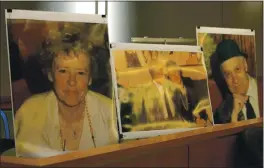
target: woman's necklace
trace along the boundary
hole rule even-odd
[[[94,133],[93,129],[90,115],[87,107],[86,102],[85,103],[85,113],[87,116],[90,129],[91,134],[94,147],[95,148],[96,148],[95,137],[94,138]],[[60,131],[60,143],[62,151],[65,151],[66,147],[66,143],[67,143],[66,139],[63,139],[63,134],[61,128]],[[77,134],[76,130],[73,130],[72,135],[73,133],[73,138],[75,139],[77,138]]]

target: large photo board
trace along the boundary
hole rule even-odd
[[[213,27],[197,27],[196,31],[197,35],[197,45],[203,47],[205,62],[210,82],[217,87],[211,87],[210,93],[216,93],[218,89],[222,99],[216,101],[211,99],[211,102],[215,102],[214,119],[215,124],[222,124],[256,118],[260,116],[259,105],[258,90],[256,68],[257,65],[256,58],[255,31],[250,29],[221,28]]]
[[[203,53],[200,47],[195,46],[175,45],[143,44],[123,43],[113,43],[110,48],[111,54],[111,58],[113,82],[116,95],[116,101],[119,123],[119,129],[124,139],[132,139],[141,138],[183,131],[213,125],[212,113],[207,83],[207,74],[205,66],[203,62]]]
[[[11,77],[13,114],[15,119],[14,123],[15,131],[16,152],[17,156],[30,157],[45,157],[71,151],[84,150],[103,146],[118,143],[118,136],[116,120],[116,116],[113,95],[111,71],[109,60],[110,56],[108,40],[108,33],[107,20],[105,16],[97,15],[76,14],[55,12],[29,11],[24,10],[6,10],[7,36],[9,47],[9,58]]]

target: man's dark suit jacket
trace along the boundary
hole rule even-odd
[[[196,102],[195,104],[192,94],[192,91],[188,88],[186,86],[186,90],[187,96],[186,94],[187,100],[185,99],[185,95],[183,95],[181,91],[177,89],[174,92],[172,100],[175,105],[176,114],[174,115],[179,116],[176,118],[181,118],[188,121],[193,122],[194,122],[193,112],[192,114],[192,112],[195,107]],[[188,109],[185,108],[183,104],[183,103],[187,103],[186,104],[188,108]],[[185,102],[186,101],[188,102]]]
[[[132,114],[133,116],[132,112],[133,104],[130,102],[126,103],[121,103],[121,109],[120,107],[121,113],[121,117],[120,115],[122,125],[127,125],[125,124],[132,125]],[[123,126],[122,127],[122,132],[129,132],[130,130],[130,129]],[[125,116],[130,116],[130,118],[126,118]]]
[[[219,124],[230,123],[231,122],[231,118],[233,107],[233,96],[231,94],[227,94],[226,97],[219,106],[214,113],[214,122],[215,124]]]
[[[229,92],[226,96],[226,97],[219,106],[214,113],[214,123],[217,124],[222,124],[229,123],[231,122],[231,118],[233,107],[233,97]]]
[[[183,96],[181,92],[177,90],[175,90],[173,98],[173,101],[176,106],[175,106],[177,114],[178,112],[180,116],[180,117],[190,122],[195,122],[195,117],[194,119],[193,111],[200,100],[204,98],[208,98],[207,80],[192,80],[192,79],[187,77],[183,77],[183,83],[186,88],[188,104],[188,110],[185,109],[180,99],[180,101],[179,102],[179,97]]]

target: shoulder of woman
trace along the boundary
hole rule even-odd
[[[50,92],[44,92],[46,93],[42,93],[33,95],[27,99],[25,101],[22,105],[22,106],[27,105],[35,105],[44,103],[46,98],[49,96]]]
[[[17,114],[22,112],[25,111],[27,112],[27,114],[31,113],[35,110],[33,109],[42,109],[45,105],[47,99],[50,93],[51,92],[46,92],[44,93],[36,94],[32,96],[25,100],[23,104],[22,104],[18,110]]]

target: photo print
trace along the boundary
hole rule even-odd
[[[211,106],[207,84],[207,73],[203,61],[203,54],[200,47],[194,46],[149,44],[117,43],[110,46],[113,48],[110,48],[112,69],[113,83],[115,89],[119,124],[119,129],[124,139],[128,139],[141,138],[171,133],[213,125]]]
[[[197,45],[203,47],[206,68],[208,73],[209,83],[209,89],[214,117],[215,124],[221,124],[246,120],[256,118],[260,116],[257,79],[256,68],[257,65],[256,58],[255,31],[250,29],[219,28],[213,27],[197,27],[196,31],[197,33]]]
[[[15,119],[14,125],[15,129],[16,151],[18,156],[29,157],[46,157],[72,151],[85,150],[102,146],[118,143],[118,136],[115,105],[114,104],[111,73],[107,20],[105,16],[97,15],[78,14],[21,10],[6,10],[7,34],[9,48],[9,57],[11,76],[13,112]]]

